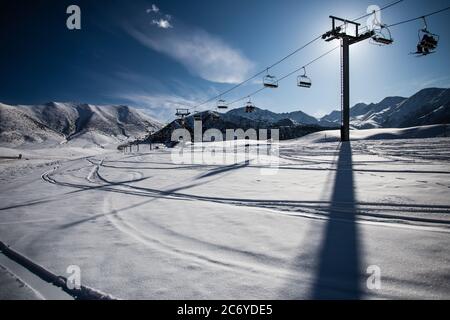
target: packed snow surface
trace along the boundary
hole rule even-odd
[[[450,138],[366,140],[375,131],[365,130],[355,133],[355,141],[341,144],[332,138],[338,134],[329,131],[311,135],[301,139],[270,144],[277,152],[266,156],[271,165],[257,159],[256,153],[267,145],[251,141],[236,141],[238,153],[249,150],[248,160],[231,163],[178,163],[173,161],[172,152],[180,152],[182,148],[150,150],[148,146],[140,146],[140,153],[123,153],[98,149],[98,154],[67,148],[49,149],[44,152],[33,151],[30,160],[1,160],[0,209],[0,240],[55,273],[66,276],[67,266],[80,266],[83,284],[123,299],[294,299],[317,298],[420,298],[433,299],[450,298]],[[209,152],[220,143],[211,143],[194,149],[195,154]],[[373,270],[379,270],[380,287],[374,285]]]

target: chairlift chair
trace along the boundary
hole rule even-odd
[[[389,29],[386,25],[380,25],[380,29],[374,29],[373,32],[370,43],[383,46],[392,44],[394,41],[392,37],[391,33]]]
[[[175,115],[178,117],[183,118],[190,115],[189,109],[181,108],[180,109],[176,109],[176,111]]]
[[[306,70],[307,69],[303,68],[303,75],[299,75],[297,78],[297,84],[299,87],[310,88],[312,84],[312,82],[310,78],[306,76]]]
[[[255,108],[254,104],[251,102],[250,97],[246,104],[245,108],[245,112],[247,113],[251,113],[254,112],[256,107]]]
[[[417,50],[413,54],[417,55],[418,56],[426,56],[426,55],[434,53],[437,47],[439,40],[439,35],[433,33],[428,30],[427,21],[426,23],[425,17],[422,17],[424,21],[424,27],[418,31],[418,35],[419,41],[417,45]]]
[[[380,46],[389,45],[393,43],[393,41],[390,30],[389,29],[386,24],[382,24],[379,20],[377,16],[375,9],[373,12],[373,27],[371,28],[372,36],[370,42],[372,44],[378,45]]]
[[[263,82],[264,87],[273,88],[278,88],[278,81],[276,77],[268,73],[268,69],[267,68],[267,73],[265,77],[264,75]]]
[[[222,99],[220,99],[219,101],[218,99],[217,105],[217,109],[224,110],[228,108],[227,104],[226,106],[226,101]]]
[[[189,109],[183,108],[178,108],[180,109],[176,109],[176,111],[175,115],[179,118],[179,122],[181,126],[184,126],[185,124],[185,117],[189,116],[190,114]]]

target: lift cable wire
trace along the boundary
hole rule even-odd
[[[423,18],[431,16],[445,11],[450,10],[450,6],[446,8],[444,8],[442,9],[425,15],[419,16],[415,18],[410,19],[399,22],[392,24],[386,26],[388,27],[392,27],[407,23],[414,21],[419,20]]]
[[[244,84],[267,72],[267,70],[272,68],[278,65],[297,53],[304,49],[318,40],[321,39],[322,35],[320,35],[293,51],[256,74],[245,80],[237,84],[223,92],[219,93],[218,95],[211,98],[203,102],[192,107],[194,111],[198,108],[212,101],[216,100],[220,97],[238,88]],[[394,2],[386,5],[375,11],[375,12],[384,10],[395,5],[404,1],[405,0],[398,0]],[[357,18],[351,21],[357,21],[369,16],[373,14],[373,13],[366,14]]]
[[[424,15],[414,18],[399,22],[388,25],[385,27],[391,27],[410,22],[422,19],[423,18],[437,14],[445,11],[450,10],[450,6],[437,11]],[[296,73],[305,67],[309,66],[310,65],[321,58],[329,54],[333,51],[340,47],[341,46],[338,46],[334,48],[325,53],[311,61],[305,65],[299,68],[280,78],[278,81],[281,81],[290,76]],[[263,87],[253,92],[252,93],[228,103],[229,106],[233,104],[255,95],[266,89],[266,87]],[[368,17],[366,16],[368,15],[357,18],[357,19],[361,19],[365,17]],[[400,2],[399,0],[398,2],[391,4],[391,6]]]
[[[194,110],[198,109],[197,108],[217,99],[218,98],[238,88],[248,82],[260,76],[265,73],[266,73],[267,70],[272,68],[281,63],[287,59],[305,48],[320,39],[321,39],[321,35],[320,35],[292,52],[263,70],[255,74],[249,78],[237,84],[225,91],[220,93],[220,94],[209,99],[191,108]]]
[[[309,66],[320,59],[331,53],[340,47],[341,46],[337,46],[312,60],[303,66],[298,68],[291,72],[278,79],[279,82],[297,73],[304,68],[308,67]],[[229,106],[236,103],[253,96],[266,89],[267,89],[267,87],[263,87],[245,96],[228,103],[228,107]]]
[[[361,16],[350,21],[354,22],[358,21],[364,18],[368,17],[372,15],[376,12],[379,12],[383,10],[391,7],[400,3],[404,1],[405,0],[399,0],[392,3],[386,5],[377,10],[375,10],[371,12]]]
[[[391,7],[400,3],[404,1],[405,0],[399,0],[392,3],[386,5],[377,10],[375,10],[371,12],[361,16],[350,21],[355,22],[368,17],[375,14],[377,12],[381,12],[381,11]],[[368,27],[366,26],[364,26],[358,30],[361,32],[363,30],[368,29]],[[346,24],[343,24],[339,26],[341,27],[345,25]]]
[[[399,22],[387,25],[384,25],[384,27],[389,28],[397,26],[403,24],[411,22],[418,20],[434,15],[445,11],[450,10],[450,7],[446,7],[446,8],[441,9],[430,13],[406,20]],[[368,28],[369,27],[365,26],[361,28],[360,31],[364,30]]]

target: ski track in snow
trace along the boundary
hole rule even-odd
[[[314,268],[307,264],[303,273],[289,261],[289,244],[276,244],[269,241],[268,246],[285,248],[286,252],[267,251],[240,242],[248,237],[228,230],[221,236],[203,229],[200,235],[190,230],[186,216],[191,214],[194,222],[205,213],[205,228],[211,220],[229,227],[235,225],[237,230],[252,230],[246,215],[282,224],[305,224],[306,229],[321,226],[331,220],[346,224],[360,224],[365,232],[386,232],[392,234],[398,230],[409,237],[429,234],[447,243],[450,230],[450,207],[449,198],[450,156],[448,152],[449,140],[440,139],[430,148],[428,138],[426,142],[368,141],[352,143],[352,163],[339,164],[340,143],[304,144],[280,143],[280,171],[275,177],[258,175],[259,165],[252,162],[238,165],[225,165],[174,164],[170,162],[170,153],[164,150],[126,155],[115,153],[63,163],[41,174],[42,181],[52,187],[58,187],[58,193],[39,198],[25,197],[22,202],[12,201],[0,209],[0,215],[18,210],[19,214],[0,222],[0,228],[24,223],[33,231],[32,225],[44,223],[66,228],[73,226],[89,227],[84,222],[107,221],[123,237],[164,256],[173,256],[175,260],[201,265],[201,270],[221,270],[226,274],[235,274],[249,280],[256,279],[255,286],[279,279],[273,284],[290,283],[287,287],[259,295],[252,291],[248,297],[297,297],[289,293],[292,287],[303,287],[300,297],[308,297],[307,291],[315,285]],[[63,201],[82,196],[87,192],[98,204],[96,215],[84,217],[82,211],[75,215],[63,214],[50,218],[36,214],[26,214],[25,209]],[[383,298],[427,296],[429,289],[414,286],[411,279],[402,280],[397,273],[386,277],[393,288],[379,292],[364,292],[369,297]],[[351,170],[355,186],[355,202],[330,201],[331,187],[325,183],[332,183],[334,175]],[[326,281],[320,286],[331,290],[346,290]],[[440,297],[450,297],[447,286],[436,294]],[[9,235],[10,239],[5,239],[19,244],[26,240]],[[425,201],[426,197],[420,198],[422,188],[433,201]],[[353,206],[357,218],[348,215],[349,206]],[[197,297],[187,289],[184,298]],[[287,190],[277,184],[287,179]],[[145,297],[140,295],[135,296],[128,290],[124,297]],[[211,224],[211,232],[223,230]],[[178,297],[176,293],[169,290],[168,297]],[[41,234],[33,239],[45,238],[50,235]],[[315,244],[303,254],[309,256]],[[99,280],[85,276],[96,285]],[[111,294],[122,297],[120,290]],[[174,218],[172,226],[166,215]],[[233,240],[227,241],[228,232]],[[304,194],[296,193],[298,187]],[[140,278],[138,274],[129,276]],[[233,298],[225,293],[224,297]],[[51,227],[46,232],[56,229]]]

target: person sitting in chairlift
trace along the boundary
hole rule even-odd
[[[430,53],[430,50],[434,50],[435,49],[437,45],[437,41],[436,40],[433,36],[426,34],[424,34],[422,39],[420,43],[418,44],[417,48],[417,52],[419,53],[423,53],[427,54]]]

